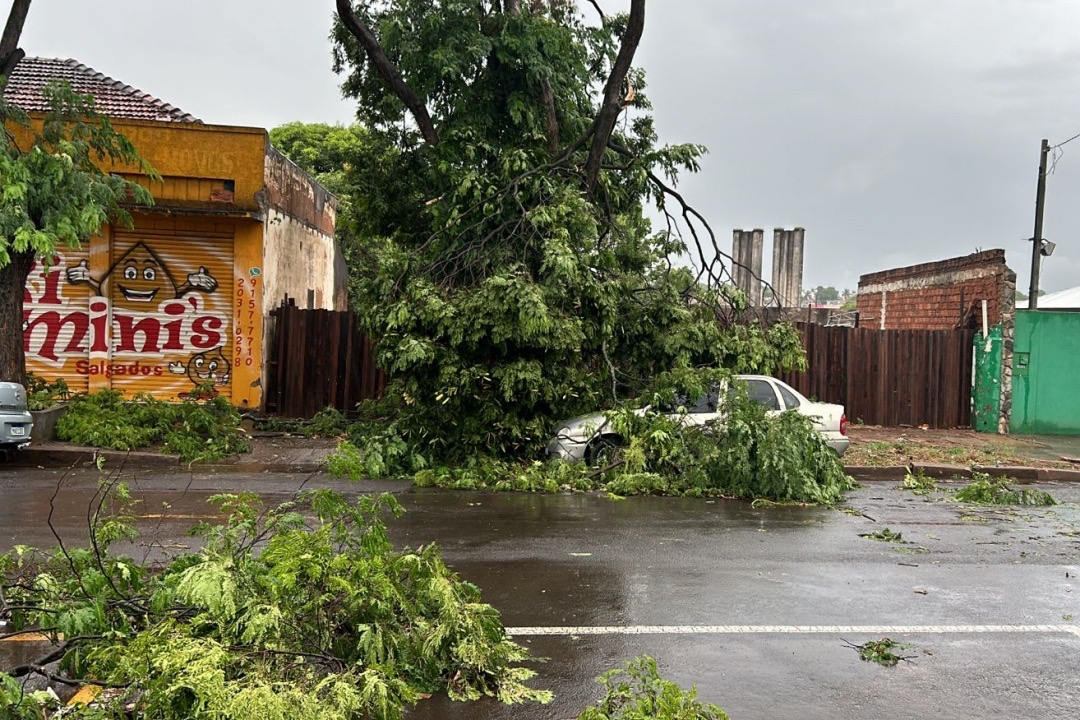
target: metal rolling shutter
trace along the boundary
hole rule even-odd
[[[137,229],[114,231],[111,252],[112,268],[102,290],[111,300],[111,386],[129,396],[145,392],[163,400],[184,397],[201,382],[210,381],[218,394],[231,398],[232,379],[233,315],[232,300],[234,241],[232,232],[202,230],[187,232]]]

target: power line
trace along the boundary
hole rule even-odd
[[[1080,137],[1080,132],[1067,140],[1057,144],[1050,149],[1057,149]]]
[[[1061,148],[1065,145],[1080,137],[1080,132],[1072,137],[1049,148],[1053,154],[1051,164],[1047,174],[1054,174],[1057,164],[1063,156],[1064,152]]]

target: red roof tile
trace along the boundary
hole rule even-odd
[[[113,79],[72,59],[55,59],[27,57],[20,61],[11,74],[4,90],[4,97],[7,102],[29,112],[43,112],[49,109],[41,93],[42,88],[52,80],[67,80],[76,92],[92,95],[100,112],[114,118],[142,120],[201,123],[199,119],[167,103],[140,90]]]

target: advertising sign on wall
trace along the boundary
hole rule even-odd
[[[231,238],[139,237],[133,232],[114,237],[100,271],[85,250],[60,253],[49,262],[39,262],[32,270],[24,294],[24,343],[28,370],[45,378],[63,377],[74,390],[114,388],[130,396],[144,391],[162,399],[183,398],[199,385],[211,386],[216,394],[231,396],[234,315],[232,306],[233,250]]]

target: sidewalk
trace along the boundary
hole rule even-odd
[[[978,433],[969,429],[946,430],[905,427],[898,428],[854,425],[849,428],[851,447],[844,457],[848,473],[860,481],[887,480],[901,480],[909,472],[939,479],[954,477],[970,478],[973,472],[985,473],[993,477],[1005,477],[1021,482],[1080,482],[1080,464],[1069,462],[1066,458],[1080,457],[1080,437],[1060,436],[1025,436]]]
[[[900,481],[910,472],[938,479],[959,478],[968,479],[977,472],[1025,483],[1080,482],[1080,464],[1071,464],[1060,460],[1075,448],[1080,456],[1080,438],[1043,438],[985,435],[966,430],[924,430],[908,428],[853,427],[850,432],[852,446],[844,458],[846,472],[859,482]],[[212,463],[198,463],[193,466],[205,471],[219,469],[237,473],[289,472],[294,473],[315,472],[323,468],[328,457],[339,441],[335,438],[307,438],[279,433],[255,433],[251,439],[252,452]],[[100,456],[104,456],[109,466],[125,465],[166,470],[186,468],[177,456],[151,452],[131,452],[104,450],[57,442],[34,445],[16,454],[17,465],[59,466],[90,465]]]

